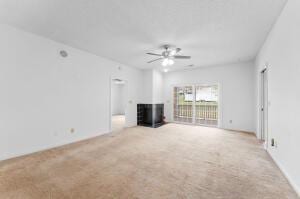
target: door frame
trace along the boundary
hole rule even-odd
[[[259,138],[265,142],[265,147],[267,150],[268,146],[268,71],[266,66],[260,73],[260,102],[259,106],[260,110],[259,109],[260,123],[260,136]]]
[[[192,83],[188,84],[175,84],[171,85],[171,94],[172,98],[171,107],[171,122],[174,123],[191,125],[202,126],[213,127],[218,128],[222,128],[222,112],[223,114],[222,107],[222,87],[220,83]],[[217,85],[218,87],[218,97],[219,95],[218,102],[218,124],[217,126],[205,125],[201,124],[197,124],[195,121],[195,99],[196,95],[192,96],[194,97],[193,106],[193,123],[175,121],[174,118],[174,87],[178,87],[191,86],[193,90],[194,93],[195,91],[195,87],[198,86],[214,86],[212,85]]]
[[[128,81],[127,79],[122,77],[110,76],[109,79],[109,111],[108,110],[109,114],[109,132],[112,132],[112,81],[115,79],[119,79],[124,81],[125,82],[124,86],[125,96],[123,100],[125,101],[125,127],[128,127],[128,113],[129,115],[128,106],[128,87]]]

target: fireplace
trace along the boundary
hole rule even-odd
[[[142,126],[146,126],[155,128],[160,126],[164,124],[164,104],[138,104],[137,107],[137,124]]]

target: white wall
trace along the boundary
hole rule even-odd
[[[0,25],[0,95],[0,160],[48,148],[107,133],[110,129],[110,84],[111,78],[119,78],[128,80],[128,94],[129,98],[127,103],[126,118],[127,126],[136,125],[136,105],[139,100],[139,95],[141,87],[141,71],[117,63],[70,47],[39,36],[34,35],[6,25]],[[67,58],[63,58],[58,54],[62,48],[70,54]],[[70,133],[71,128],[75,129],[75,133]]]
[[[161,72],[157,70],[153,70],[153,86],[152,90],[153,96],[153,102],[154,104],[158,104],[163,103],[163,76]]]
[[[268,64],[268,98],[269,102],[268,113],[268,131],[269,143],[268,150],[271,155],[285,174],[291,183],[300,195],[300,142],[300,106],[298,105],[300,101],[300,41],[300,0],[289,0],[277,22],[274,26],[258,56],[256,62],[257,98],[256,102],[257,132],[260,127],[259,122],[259,72]],[[277,147],[270,147],[270,141],[273,137],[277,143]]]
[[[249,62],[247,63],[231,64],[222,66],[208,67],[191,70],[170,72],[170,73],[165,74],[164,83],[164,90],[165,112],[166,118],[168,121],[172,121],[172,103],[173,99],[172,88],[177,85],[196,84],[220,84],[221,116],[221,128],[253,132],[255,131],[254,110],[254,62]],[[228,122],[232,119],[232,123]]]
[[[163,103],[163,75],[160,71],[153,69],[149,70],[143,70],[143,94],[142,103],[149,104],[154,104]]]
[[[123,115],[125,114],[125,110],[126,106],[124,99],[125,101],[125,84],[117,84],[113,82],[112,81],[111,90],[111,100],[112,104],[111,105],[112,110],[112,115]]]
[[[143,78],[143,82],[142,99],[141,103],[147,104],[151,104],[153,101],[153,92],[152,94],[153,86],[153,71],[151,70],[143,70],[142,72]]]

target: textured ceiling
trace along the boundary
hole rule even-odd
[[[159,47],[164,44],[171,44],[182,48],[181,54],[193,56],[191,60],[181,60],[176,62],[172,69],[184,68],[193,63],[196,67],[251,60],[255,58],[268,33],[287,0],[161,0],[52,0],[0,0],[0,22],[9,24],[89,52],[138,68],[162,68],[159,62],[150,64],[145,63],[154,58],[144,53],[149,52],[160,52]]]

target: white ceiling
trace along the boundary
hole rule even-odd
[[[89,52],[138,68],[147,68],[162,67],[159,62],[149,64],[145,63],[152,59],[146,52],[160,52],[159,47],[164,44],[172,44],[182,48],[181,54],[193,56],[191,60],[178,60],[172,68],[177,70],[193,63],[197,67],[252,60],[257,54],[274,22],[285,4],[286,0],[153,0],[25,0],[0,0],[0,21],[52,39]]]

